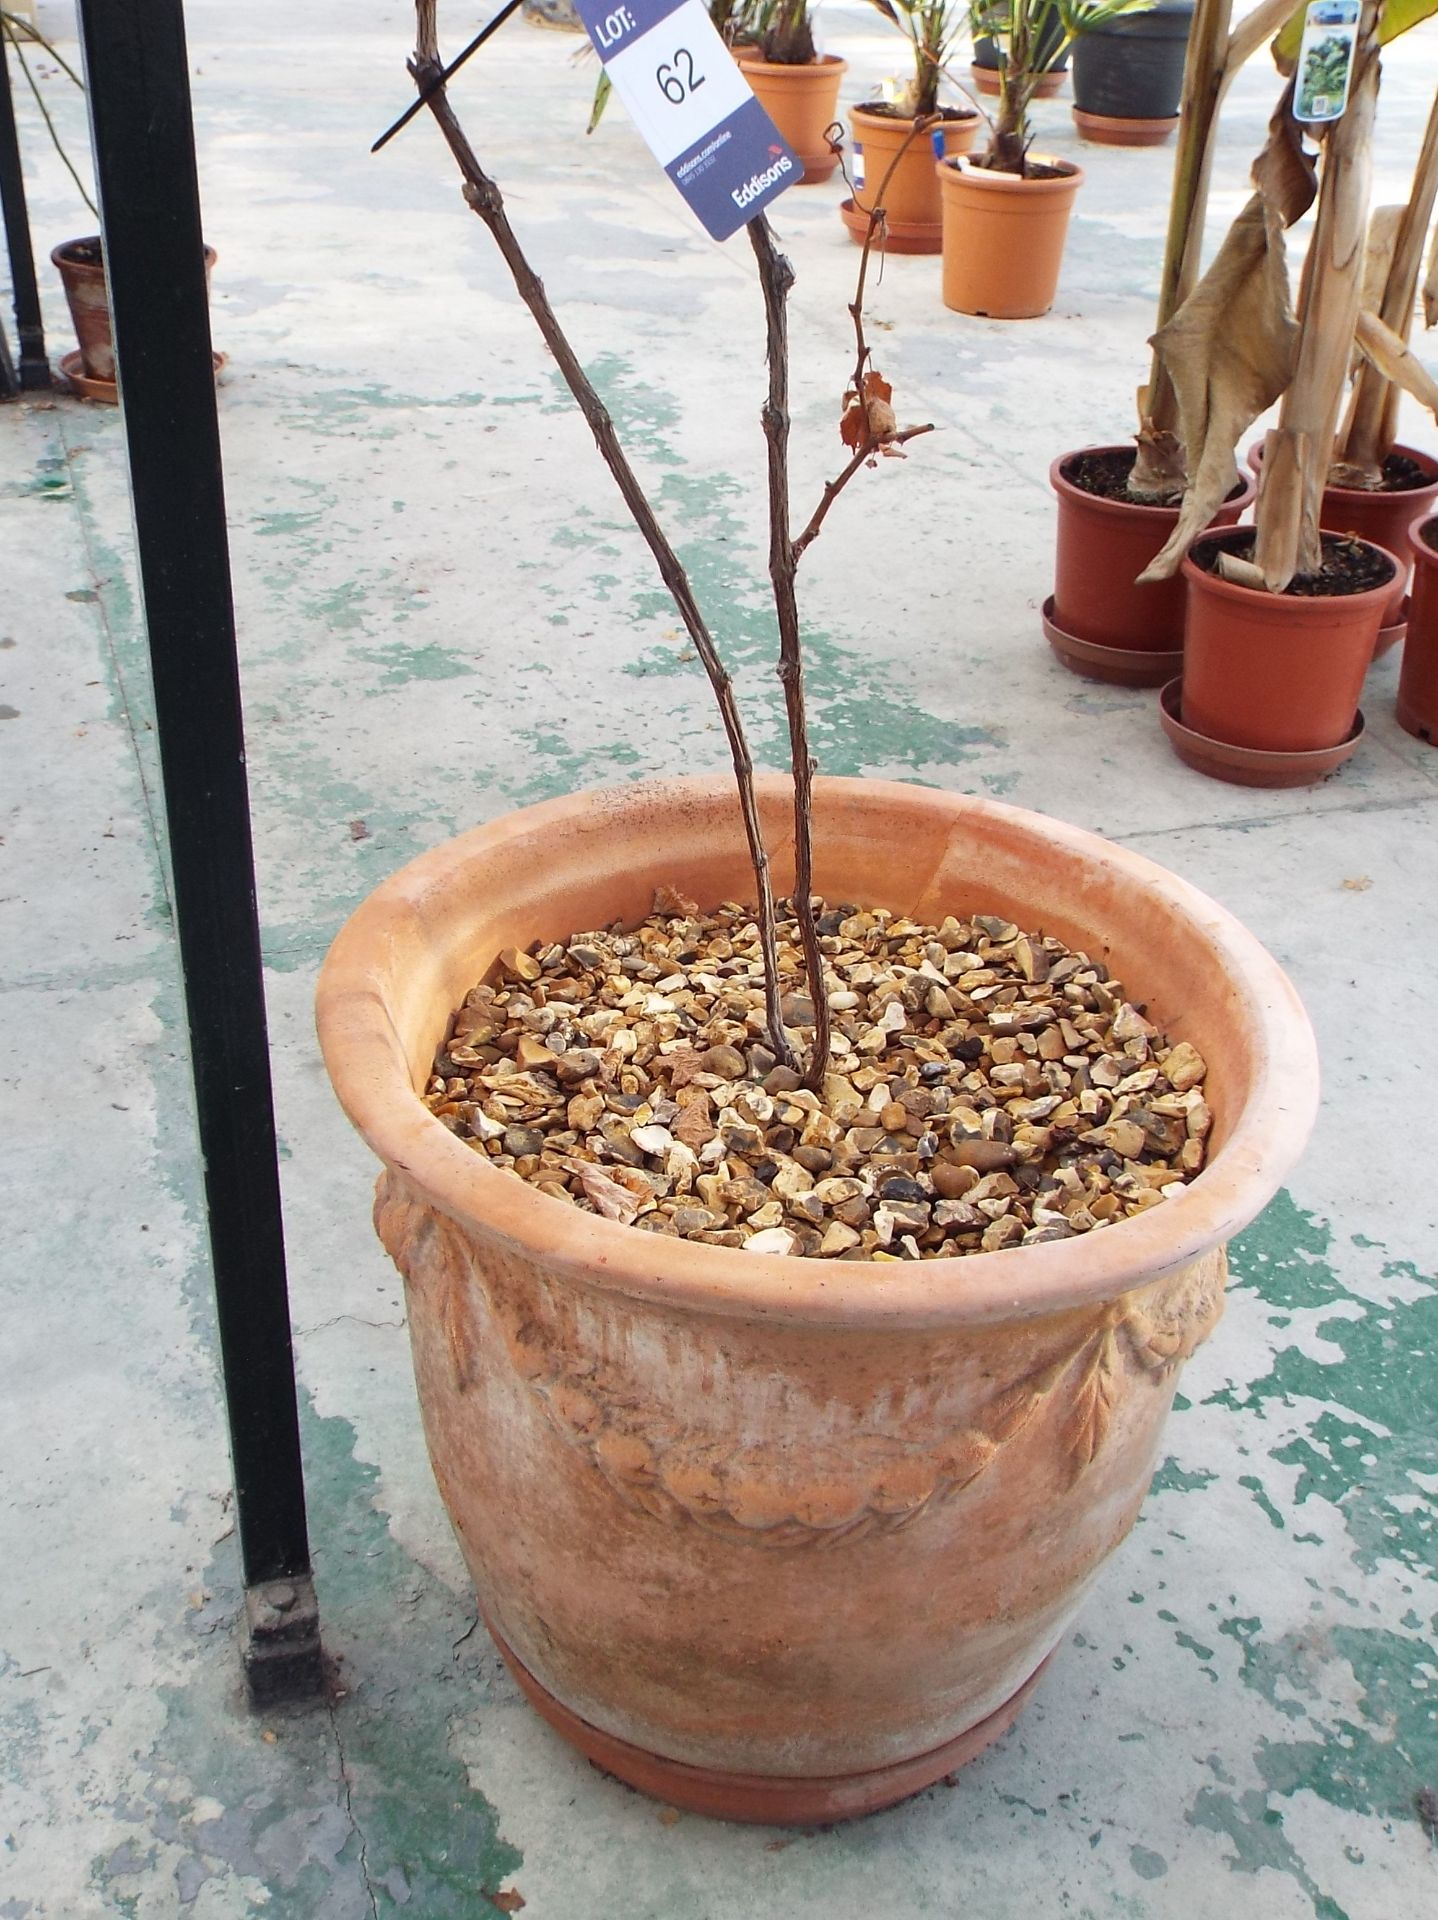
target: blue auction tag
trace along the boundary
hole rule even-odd
[[[578,11],[614,87],[654,155],[715,240],[727,239],[801,178],[804,169],[754,95],[699,0],[575,0]]]

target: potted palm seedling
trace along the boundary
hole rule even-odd
[[[851,110],[854,194],[841,207],[841,215],[855,240],[867,241],[871,212],[883,210],[882,243],[889,252],[939,253],[942,245],[942,218],[934,159],[970,151],[977,136],[980,118],[974,107],[941,103],[940,95],[951,57],[966,27],[965,9],[959,0],[870,0],[880,13],[907,38],[913,69],[890,98],[872,98]]]
[[[1055,296],[1070,213],[1083,175],[1074,163],[1033,153],[1030,110],[1046,68],[1040,49],[1050,45],[1057,25],[1059,53],[1067,50],[1078,35],[1108,20],[1145,10],[1153,0],[979,0],[974,16],[1001,48],[998,104],[986,152],[944,161],[938,171],[943,197],[943,301],[956,311],[996,318],[1036,317],[1048,311]]]
[[[768,560],[791,752],[789,776],[756,778],[734,689],[695,593],[445,91],[432,0],[417,0],[416,85],[669,590],[715,693],[736,777],[637,782],[520,811],[422,855],[363,903],[332,946],[317,995],[321,1044],[341,1102],[383,1162],[375,1223],[406,1278],[408,1321],[430,1454],[494,1640],[536,1708],[596,1762],[669,1802],[745,1820],[824,1821],[886,1805],[952,1771],[1006,1727],[1034,1689],[1094,1574],[1137,1514],[1179,1370],[1221,1311],[1225,1242],[1271,1194],[1309,1127],[1316,1087],[1311,1032],[1282,973],[1219,907],[1142,858],[1041,816],[968,796],[873,780],[815,780],[807,730],[797,572],[851,482],[910,442],[864,334],[864,288],[878,217],[861,254],[834,476],[797,532],[789,490],[789,265],[762,210],[744,225],[757,269],[768,378],[759,406],[767,475]]]
[[[806,0],[760,0],[746,12],[744,35],[734,51],[746,77],[779,131],[803,162],[803,185],[827,181],[839,163],[837,145],[826,136],[836,120],[839,85],[848,65],[836,55],[821,53],[816,48],[812,10]]]

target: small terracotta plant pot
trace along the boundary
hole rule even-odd
[[[1143,858],[1075,828],[987,800],[894,783],[823,778],[815,783],[815,889],[932,920],[952,911],[999,913],[1097,954],[1143,996],[1151,1018],[1201,1051],[1213,1124],[1207,1168],[1162,1205],[1104,1232],[965,1259],[862,1265],[757,1254],[655,1236],[573,1208],[483,1161],[426,1110],[419,1097],[455,1009],[504,947],[644,918],[657,885],[679,886],[705,906],[751,893],[744,836],[730,779],[714,776],[578,795],[508,816],[419,857],[365,902],[338,936],[318,984],[318,1023],[325,1059],[344,1109],[383,1161],[375,1222],[406,1279],[410,1331],[428,1448],[487,1622],[531,1699],[599,1764],[674,1803],[741,1819],[816,1821],[871,1811],[944,1776],[1007,1725],[1141,1505],[1180,1368],[1221,1311],[1225,1241],[1256,1215],[1302,1148],[1317,1101],[1313,1037],[1293,990],[1271,958],[1215,903]],[[792,885],[790,781],[766,777],[757,794],[780,892]]]
[[[975,111],[945,120],[928,134],[909,140],[914,122],[858,107],[851,110],[850,118],[855,156],[862,156],[863,185],[857,186],[851,209],[843,216],[853,236],[861,243],[867,233],[869,215],[896,155],[909,143],[884,190],[883,203],[888,231],[897,251],[939,253],[944,240],[939,184],[935,178],[934,136],[941,134],[945,155],[960,155],[971,151],[981,123]]]
[[[1427,477],[1421,486],[1389,491],[1334,487],[1325,488],[1320,501],[1320,525],[1323,530],[1350,534],[1379,546],[1399,559],[1399,569],[1381,625],[1388,632],[1405,619],[1404,601],[1409,587],[1411,560],[1408,531],[1418,511],[1432,512],[1438,504],[1438,457],[1405,445],[1395,445],[1393,452],[1414,462]],[[1262,441],[1250,447],[1247,458],[1255,473],[1262,474]]]
[[[116,376],[106,278],[99,235],[66,242],[53,249],[51,259],[59,273],[70,310],[80,352],[82,378],[114,388]],[[214,249],[206,245],[204,252],[207,283],[218,256]]]
[[[1252,540],[1251,528],[1203,535],[1182,565],[1188,592],[1182,691],[1182,723],[1194,733],[1235,746],[1283,752],[1317,752],[1348,740],[1384,610],[1391,597],[1391,580],[1357,593],[1327,597],[1274,594],[1225,580],[1197,563],[1197,557],[1219,546]],[[1396,572],[1400,564],[1392,554],[1376,548]]]
[[[1408,536],[1408,548],[1414,559],[1413,585],[1408,620],[1407,640],[1402,663],[1397,701],[1397,719],[1410,734],[1438,746],[1438,519],[1427,509],[1412,522]]]
[[[807,66],[768,62],[748,50],[738,50],[735,55],[742,72],[785,141],[804,164],[802,184],[819,184],[829,179],[838,165],[838,157],[827,144],[824,131],[836,121],[839,86],[848,64],[837,56],[823,55]]]
[[[1183,641],[1186,592],[1183,578],[1137,586],[1137,579],[1170,536],[1178,518],[1178,507],[1147,506],[1101,497],[1077,485],[1069,476],[1081,453],[1133,456],[1132,443],[1126,447],[1098,447],[1060,456],[1050,467],[1050,480],[1058,500],[1055,583],[1050,624],[1060,634],[1086,644],[1083,652],[1072,655],[1051,639],[1064,663],[1087,677],[1107,678],[1106,661],[1092,649],[1115,649],[1125,657],[1114,663],[1126,684],[1162,685],[1177,672]],[[1239,489],[1220,509],[1213,524],[1232,525],[1253,500],[1256,482],[1246,474]],[[1151,674],[1145,681],[1134,678],[1133,654],[1151,656]]]
[[[1004,319],[1039,317],[1051,308],[1056,294],[1070,214],[1084,174],[1075,164],[1035,154],[1030,159],[1059,170],[1054,177],[1027,178],[982,168],[966,160],[946,159],[934,168],[942,194],[943,244],[943,298],[946,306],[962,313]]]

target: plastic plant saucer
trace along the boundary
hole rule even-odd
[[[894,222],[886,216],[876,236],[875,250],[895,254],[938,254],[942,248],[942,227],[940,222]],[[852,198],[847,198],[841,202],[839,211],[846,227],[856,242],[862,245],[869,231],[869,214],[857,208]]]
[[[118,390],[115,382],[98,379],[84,373],[82,355],[78,349],[61,357],[60,371],[73,393],[79,398],[111,405],[118,405]],[[226,363],[226,354],[213,350],[212,360],[217,377]]]
[[[1160,697],[1160,720],[1178,758],[1195,770],[1220,781],[1260,788],[1287,788],[1313,784],[1329,775],[1352,756],[1365,730],[1364,716],[1360,709],[1346,738],[1336,746],[1306,751],[1275,751],[1238,746],[1206,737],[1183,725],[1181,718],[1181,678],[1175,678],[1164,687]]]
[[[1162,145],[1178,125],[1178,117],[1136,118],[1110,116],[1091,113],[1074,106],[1071,111],[1081,138],[1103,145],[1143,147]]]
[[[1053,620],[1054,600],[1050,595],[1043,603],[1042,620],[1044,635],[1060,662],[1072,672],[1084,678],[1132,688],[1160,687],[1182,671],[1183,651],[1126,650],[1078,638],[1057,626]]]
[[[1405,596],[1399,621],[1380,629],[1375,643],[1372,659],[1376,662],[1400,644],[1406,637],[1410,601],[1409,596]]]

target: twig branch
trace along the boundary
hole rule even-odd
[[[437,46],[436,0],[416,0],[417,50],[409,69],[464,178],[463,197],[492,233],[520,295],[533,316],[660,571],[709,678],[721,714],[732,757],[757,894],[757,916],[764,964],[766,1016],[771,1044],[778,1059],[791,1066],[793,1061],[780,1016],[777,954],[772,885],[755,796],[752,761],[730,681],[696,601],[685,571],[658,523],[621,446],[612,421],[559,324],[545,292],[509,224],[499,187],[481,168],[437,79],[443,70]]]
[[[881,450],[880,443],[871,441],[856,452],[846,467],[833,480],[826,483],[820,502],[809,522],[793,544],[793,555],[796,563],[819,532],[833,502],[859,470]],[[902,430],[885,444],[892,446],[902,446],[910,440],[935,430],[932,422]]]
[[[55,151],[70,174],[79,193],[89,211],[98,219],[98,209],[66,150],[35,78],[31,72],[17,28],[23,28],[28,39],[44,48],[83,93],[83,82],[47,39],[27,22],[5,11],[0,15],[5,37],[13,47],[23,75],[43,120]]]
[[[830,1015],[812,898],[812,784],[814,765],[808,742],[800,633],[795,586],[797,558],[790,532],[788,461],[788,353],[786,301],[794,276],[790,262],[778,251],[766,216],[761,213],[747,227],[758,266],[765,307],[769,388],[762,419],[767,446],[770,523],[770,574],[780,634],[779,676],[784,689],[794,784],[795,870],[793,905],[815,1017],[813,1044],[803,1083],[816,1093],[821,1089],[830,1054]]]

